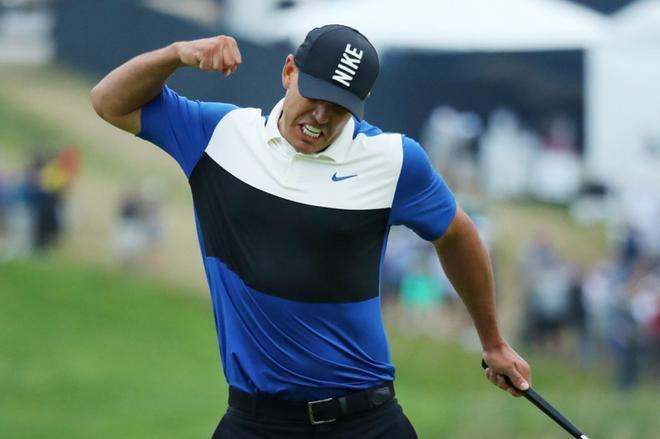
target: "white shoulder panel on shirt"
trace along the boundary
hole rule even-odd
[[[260,190],[288,200],[314,206],[353,210],[379,209],[391,207],[403,160],[402,136],[398,134],[382,134],[375,136],[358,135],[352,142],[344,160],[338,163],[326,157],[309,156],[304,154],[283,154],[282,150],[266,142],[263,118],[260,109],[244,108],[229,112],[217,125],[205,151],[216,163],[241,181]]]

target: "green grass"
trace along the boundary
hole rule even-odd
[[[12,438],[130,438],[165,437],[176,438],[208,437],[224,406],[223,386],[209,305],[205,300],[187,298],[181,292],[163,285],[155,286],[143,281],[70,265],[32,262],[0,266],[0,347],[0,389],[0,437]]]
[[[225,407],[225,386],[220,369],[209,301],[195,294],[136,277],[109,272],[79,264],[43,260],[0,264],[0,438],[208,438]],[[397,374],[397,390],[405,410],[423,438],[563,438],[567,435],[526,401],[512,398],[485,382],[479,367],[479,354],[463,351],[451,343],[390,333]],[[657,413],[657,390],[640,390],[624,397],[612,392],[605,374],[581,372],[557,361],[534,357],[535,387],[595,439],[652,438],[660,429]]]

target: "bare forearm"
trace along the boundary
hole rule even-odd
[[[103,119],[117,127],[133,133],[140,132],[140,109],[160,92],[169,76],[177,69],[184,66],[192,66],[204,71],[224,72],[225,76],[235,72],[242,60],[236,41],[232,37],[222,35],[214,37],[174,43],[164,48],[142,54],[123,64],[111,72],[94,87],[91,93],[92,103],[95,110]]]
[[[437,253],[447,276],[465,304],[473,320],[481,341],[483,352],[483,358],[487,365],[486,376],[492,383],[515,396],[522,396],[521,390],[526,390],[531,383],[531,371],[527,362],[508,345],[499,332],[496,316],[492,268],[488,254],[478,235],[476,228],[467,215],[460,208],[445,234],[434,242]],[[515,387],[510,386],[504,376],[509,377]]]
[[[467,215],[460,209],[445,236],[433,243],[446,274],[468,310],[473,320],[481,341],[484,350],[492,349],[504,343],[497,324],[494,296],[493,276],[489,256],[478,235],[476,228]]]
[[[168,77],[178,68],[184,65],[180,60],[177,52],[175,43],[164,48],[142,54],[132,59],[113,70],[92,89],[92,103],[98,114],[105,119],[124,116],[140,108],[152,99],[159,93]]]

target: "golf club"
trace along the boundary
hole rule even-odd
[[[588,437],[583,433],[549,403],[530,387],[525,391],[516,388],[512,383],[508,376],[504,376],[507,384],[510,386],[515,388],[522,393],[524,397],[548,416],[551,418],[574,437],[580,439],[588,439]],[[482,358],[482,368],[487,370],[488,366]]]

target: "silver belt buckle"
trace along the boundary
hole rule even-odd
[[[308,412],[310,423],[313,425],[317,425],[329,423],[337,421],[335,420],[337,419],[318,420],[318,421],[314,419],[313,405],[317,404],[327,402],[332,400],[334,398],[327,398],[325,399],[317,400],[308,402]]]

